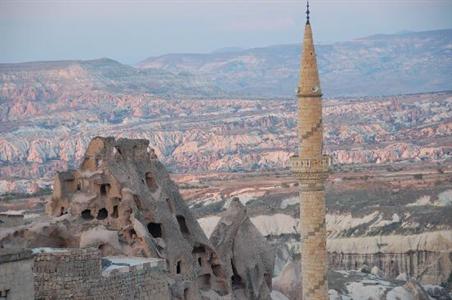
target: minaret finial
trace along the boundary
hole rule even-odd
[[[307,17],[306,24],[310,24],[310,9],[309,0],[307,2],[307,4],[306,8],[307,6],[306,15]]]

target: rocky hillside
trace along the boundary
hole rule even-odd
[[[13,107],[4,111],[4,119],[0,123],[0,192],[32,191],[50,181],[56,171],[78,164],[91,138],[97,135],[149,139],[159,158],[174,172],[234,172],[282,169],[286,168],[289,156],[297,150],[296,115],[296,102],[292,100],[200,100],[190,101],[157,99],[144,95],[110,96],[101,95],[97,97],[85,96],[68,100],[14,102]],[[397,162],[422,161],[443,162],[450,159],[452,140],[452,93],[435,93],[406,96],[381,98],[325,100],[325,127],[326,149],[334,157],[335,163],[344,165],[376,163],[381,164]]]
[[[377,35],[345,42],[317,46],[317,51],[323,90],[327,96],[353,96],[388,95],[452,89],[452,30],[439,30],[435,31],[389,35]],[[154,68],[175,73],[188,72],[212,82],[230,95],[267,97],[276,96],[292,97],[297,81],[299,69],[300,45],[279,45],[269,47],[201,54],[173,54],[149,58],[138,64],[140,68]]]
[[[222,93],[206,81],[203,81],[188,73],[175,74],[164,70],[150,69],[137,69],[106,58],[94,60],[82,61],[59,61],[37,62],[14,64],[0,64],[0,101],[3,105],[3,115],[11,101],[18,105],[24,102],[28,102],[28,109],[34,110],[33,106],[39,106],[43,101],[51,104],[60,100],[67,102],[73,99],[96,97],[107,97],[117,94],[147,94],[178,97],[182,96],[201,97],[214,94],[218,95]]]
[[[217,51],[207,54],[172,54],[149,58],[138,64],[138,69],[106,58],[87,61],[56,61],[13,64],[0,64],[0,120],[5,118],[5,112],[18,109],[13,105],[26,106],[25,111],[39,110],[40,102],[45,101],[56,106],[63,100],[66,107],[68,101],[78,101],[82,98],[107,98],[113,95],[147,94],[154,96],[169,98],[192,98],[243,97],[252,98],[293,97],[298,77],[300,50],[300,45],[278,45],[269,47],[229,51]],[[317,49],[323,88],[326,96],[373,96],[436,91],[452,89],[452,30],[435,31],[392,35],[378,35],[346,42],[324,45],[318,45]]]

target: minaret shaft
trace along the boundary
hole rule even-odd
[[[329,172],[330,158],[323,154],[322,95],[310,22],[306,22],[302,60],[301,64],[300,81],[298,89],[298,132],[300,145],[299,154],[291,159],[293,173],[298,177],[300,185],[300,217],[302,280],[302,300],[324,300],[328,299],[327,271],[326,228],[325,218],[326,210],[324,185]]]

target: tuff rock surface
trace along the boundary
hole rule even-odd
[[[172,299],[228,299],[230,290],[229,282],[221,262],[214,249],[181,197],[177,187],[151,149],[147,140],[136,140],[96,137],[90,143],[79,169],[59,173],[55,179],[53,193],[46,207],[48,217],[32,224],[2,231],[0,242],[0,248],[29,247],[97,247],[103,256],[117,255],[157,257],[166,259]]]
[[[233,299],[264,300],[271,299],[272,282],[275,254],[273,247],[268,243],[248,217],[246,208],[243,206],[238,198],[233,198],[229,207],[223,214],[209,239],[224,263],[226,275],[230,280],[233,293]]]

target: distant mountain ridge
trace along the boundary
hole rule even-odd
[[[300,45],[293,44],[247,49],[242,49],[231,47],[204,54],[170,54],[146,59],[135,67],[123,64],[108,58],[87,60],[50,61],[0,64],[0,101],[15,102],[22,100],[52,101],[61,97],[76,98],[83,94],[121,95],[142,94],[166,98],[293,98],[299,75]],[[317,51],[323,91],[326,97],[347,96],[369,96],[392,95],[435,91],[452,90],[452,29],[388,35],[376,35],[351,41],[317,46]],[[0,107],[0,120],[3,113]]]
[[[445,90],[452,89],[452,29],[396,34],[380,34],[354,40],[326,45],[317,45],[317,54],[320,68],[322,87],[326,96],[375,96]],[[227,52],[214,52],[206,54],[170,54],[157,57],[151,57],[139,63],[138,67],[143,69],[151,68],[169,71],[174,73],[185,72],[191,73],[212,83],[227,94],[251,97],[293,97],[298,78],[299,62],[301,47],[293,43],[292,45],[280,45]]]
[[[188,73],[175,74],[161,69],[140,69],[125,65],[108,58],[90,60],[45,61],[37,62],[13,63],[0,64],[0,98],[12,101],[33,95],[32,99],[41,100],[55,99],[64,96],[78,97],[82,94],[88,94],[93,92],[105,94],[146,94],[173,97],[207,97],[214,94],[222,94],[218,89],[211,84],[195,77]]]

